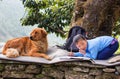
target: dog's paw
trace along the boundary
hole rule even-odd
[[[53,58],[48,56],[47,60],[52,60]]]
[[[14,58],[19,56],[19,51],[18,53],[17,49],[9,48],[8,50],[7,48],[6,55],[6,56],[10,58]]]
[[[54,59],[55,57],[55,55],[51,54],[52,55],[48,55],[50,59]]]

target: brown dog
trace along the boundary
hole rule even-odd
[[[3,49],[2,53],[8,57],[14,57],[19,56],[17,55],[13,55],[16,53],[17,54],[18,53],[13,50],[16,50],[20,53],[18,54],[20,55],[24,56],[28,56],[41,57],[48,59],[51,59],[47,56],[49,55],[44,54],[46,53],[48,48],[47,33],[44,29],[40,28],[36,28],[31,32],[30,37],[25,37],[17,38],[7,41]],[[6,51],[10,50],[9,51],[9,52]]]

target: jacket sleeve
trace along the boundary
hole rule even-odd
[[[84,55],[79,52],[77,52],[73,54],[75,55],[73,56],[78,57],[83,57]]]

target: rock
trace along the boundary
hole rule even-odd
[[[65,79],[89,79],[89,75],[86,73],[81,73],[70,70],[66,72],[65,73]]]
[[[83,67],[73,67],[74,72],[75,71],[82,72],[89,72],[89,68]]]
[[[111,68],[106,68],[102,70],[105,72],[109,72],[110,73],[111,72],[115,72],[115,69]]]
[[[101,75],[102,74],[102,70],[98,69],[91,69],[89,73],[89,75]]]
[[[58,69],[56,68],[58,67],[54,67],[52,68],[43,68],[42,70],[42,74],[45,74],[43,75],[54,77],[56,79],[63,79],[65,75],[66,74],[62,71]]]
[[[19,65],[12,64],[5,66],[5,70],[10,71],[20,71],[25,69],[25,65]]]
[[[120,66],[117,66],[115,67],[118,73],[120,74]]]
[[[26,73],[37,74],[41,72],[41,66],[37,65],[29,65],[25,70]]]
[[[33,78],[34,75],[32,74],[26,74],[23,72],[18,72],[14,71],[10,72],[11,71],[6,71],[2,73],[2,77],[5,78]]]

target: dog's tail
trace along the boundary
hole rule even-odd
[[[10,42],[11,44],[10,40],[8,41],[7,41],[3,47],[2,52],[2,54],[6,55],[6,53],[7,49],[11,48],[10,44],[11,46]]]
[[[2,54],[6,55],[6,51],[8,48],[6,44],[5,44],[2,49]]]

